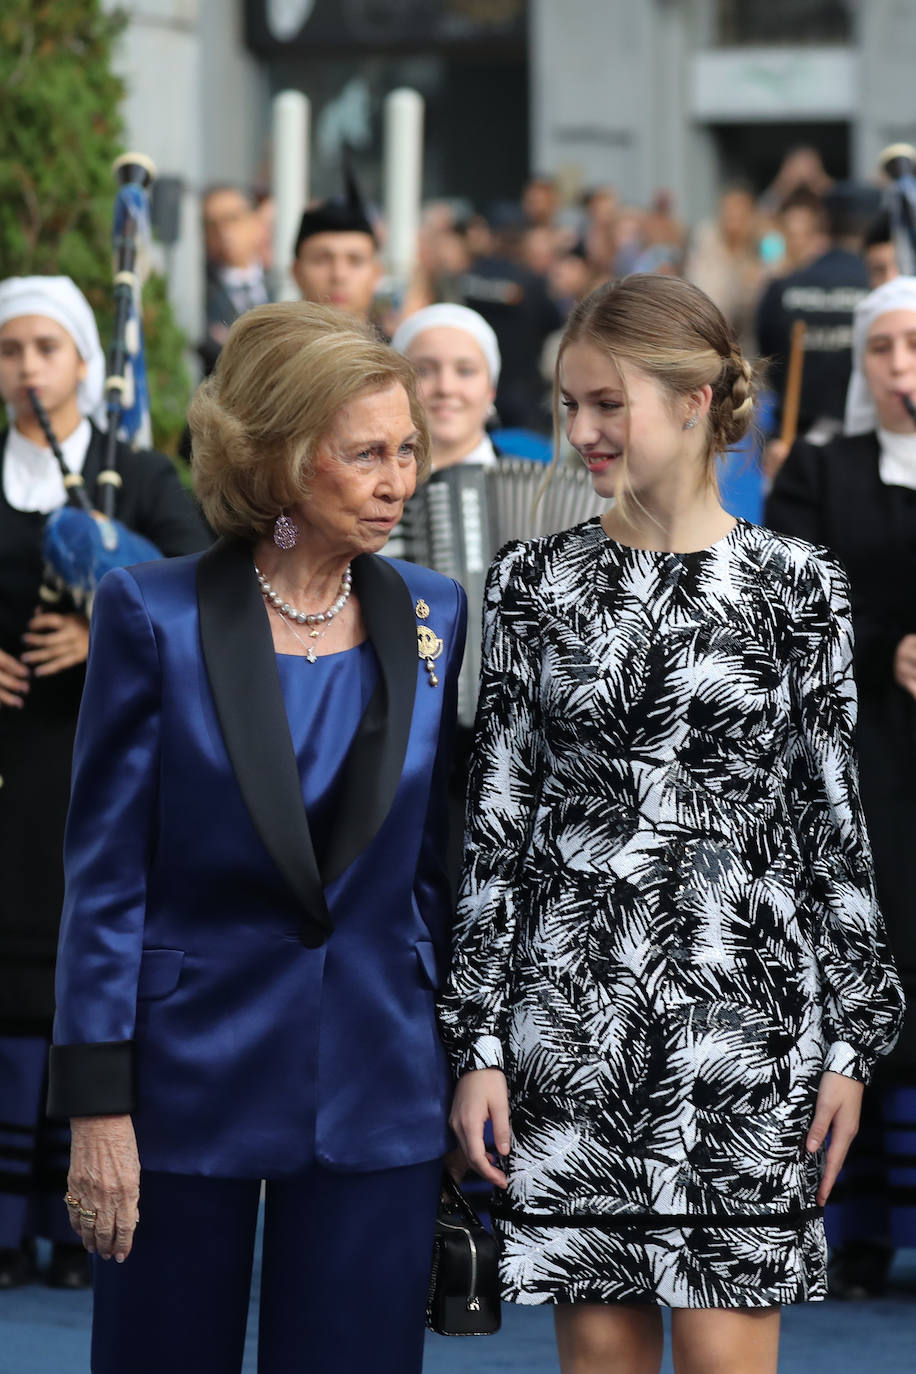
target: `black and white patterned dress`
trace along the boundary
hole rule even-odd
[[[502,1065],[509,1081],[513,1136],[507,1196],[496,1200],[505,1296],[518,1302],[648,1302],[680,1307],[761,1307],[825,1296],[825,1246],[815,1195],[821,1163],[802,1147],[824,1068],[863,1079],[898,1032],[903,1003],[878,912],[852,754],[855,708],[847,580],[828,552],[740,521],[726,538],[696,554],[636,550],[609,540],[595,519],[556,536],[507,546],[491,569],[485,609],[484,666],[470,784],[466,863],[451,974],[441,1005],[442,1030],[456,1072]]]

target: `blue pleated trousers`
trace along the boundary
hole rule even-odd
[[[425,1305],[441,1167],[437,1161],[373,1173],[336,1173],[314,1164],[302,1177],[267,1182],[260,1296],[258,1372],[267,1374],[419,1374],[422,1363]],[[124,1264],[95,1260],[91,1374],[238,1374],[242,1367],[260,1188],[259,1180],[212,1179],[145,1172],[141,1174],[140,1216],[133,1251]]]

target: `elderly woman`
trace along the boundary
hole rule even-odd
[[[292,302],[253,309],[234,323],[215,373],[190,407],[196,487],[219,542],[202,557],[120,571],[103,579],[96,601],[87,688],[76,744],[50,1106],[74,1119],[68,1206],[85,1244],[104,1261],[95,1265],[94,1374],[233,1373],[241,1368],[260,1182],[267,1179],[260,1331],[260,1374],[288,1374],[294,1367],[407,1374],[421,1367],[424,1303],[451,1085],[434,1023],[434,994],[451,911],[443,864],[447,763],[465,626],[464,593],[450,578],[376,557],[428,463],[428,438],[411,368],[364,327],[326,307]]]
[[[909,406],[916,400],[916,278],[899,277],[871,292],[855,310],[853,370],[848,391],[844,433],[823,446],[797,441],[776,479],[766,507],[766,521],[773,529],[828,546],[843,560],[851,580],[859,709],[858,743],[862,798],[874,855],[880,903],[909,1004],[903,1035],[878,1083],[866,1097],[862,1130],[827,1216],[828,1238],[836,1248],[831,1269],[831,1291],[838,1297],[872,1297],[883,1291],[894,1247],[916,1246],[916,1208],[912,1203],[915,1174],[904,1158],[916,1127],[916,857],[913,840],[916,829],[916,429]]]
[[[11,277],[0,283],[0,392],[11,425],[0,437],[0,846],[0,1289],[15,1287],[34,1278],[33,1237],[51,1238],[53,1251],[45,1279],[52,1286],[79,1288],[89,1284],[88,1259],[74,1240],[59,1202],[65,1175],[68,1143],[64,1128],[47,1120],[43,1108],[53,1009],[54,964],[64,887],[62,853],[74,735],[84,679],[89,636],[85,605],[46,582],[42,546],[47,517],[68,502],[63,477],[28,395],[33,389],[44,408],[70,473],[81,475],[90,500],[99,503],[98,475],[105,464],[107,422],[103,401],[105,362],[93,313],[84,295],[68,276]],[[167,556],[205,549],[210,537],[167,456],[117,445],[119,478],[116,514],[131,530],[147,537]]]

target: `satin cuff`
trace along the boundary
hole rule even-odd
[[[49,1083],[47,1114],[54,1118],[131,1114],[135,1108],[133,1041],[51,1045],[49,1060]]]

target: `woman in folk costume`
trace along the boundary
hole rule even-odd
[[[671,277],[635,275],[593,293],[571,315],[557,362],[557,404],[597,491],[616,500],[609,513],[554,536],[507,546],[491,570],[487,597],[483,678],[469,784],[467,854],[450,979],[440,1008],[443,1031],[458,1079],[452,1121],[472,1164],[495,1184],[505,1297],[523,1303],[553,1303],[563,1374],[658,1373],[662,1356],[661,1306],[673,1307],[672,1342],[677,1374],[776,1374],[780,1305],[826,1296],[822,1209],[855,1131],[864,1080],[896,1039],[903,1003],[885,943],[856,783],[848,585],[832,554],[729,516],[718,499],[714,460],[744,436],[753,412],[752,372],[720,311],[695,287]],[[482,1132],[490,1118],[498,1156],[487,1159]]]
[[[912,1144],[916,1130],[916,910],[916,586],[916,426],[906,402],[916,403],[916,277],[897,277],[865,296],[855,312],[853,362],[843,433],[822,446],[797,441],[776,480],[766,506],[766,523],[773,529],[827,546],[841,559],[850,576],[859,696],[858,744],[863,805],[874,855],[879,898],[910,1009],[901,1038],[865,1101],[862,1129],[827,1215],[827,1235],[835,1250],[831,1264],[831,1292],[840,1297],[873,1297],[883,1292],[894,1248],[916,1246],[916,1214]]]
[[[79,1286],[88,1282],[87,1264],[59,1219],[59,1198],[66,1171],[67,1132],[51,1126],[43,1114],[47,1053],[53,1010],[53,972],[63,891],[62,849],[74,735],[90,635],[86,609],[65,597],[51,602],[44,584],[42,541],[47,516],[67,503],[63,477],[26,393],[33,388],[48,416],[70,472],[81,474],[92,501],[105,450],[103,394],[105,364],[93,313],[83,294],[69,278],[36,276],[0,281],[0,391],[11,426],[0,434],[0,873],[0,1226],[0,1287],[14,1286],[33,1277],[31,1237],[47,1235],[56,1243],[47,1280],[56,1285]],[[165,556],[205,548],[209,538],[168,457],[154,452],[135,452],[120,444],[117,515],[125,525],[150,539]]]

